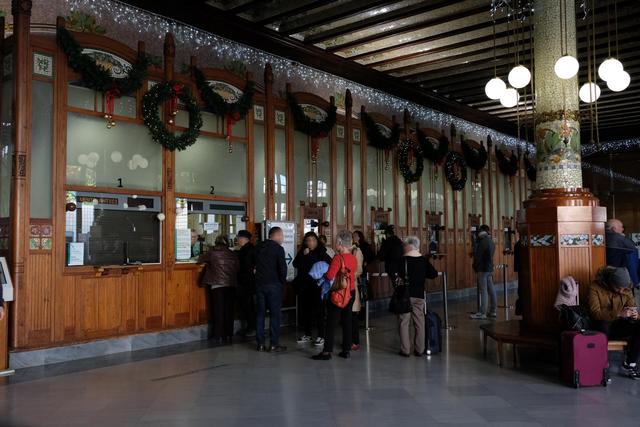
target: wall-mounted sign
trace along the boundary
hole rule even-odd
[[[9,271],[5,257],[0,257],[0,285],[2,289],[2,296],[5,301],[13,301],[13,289],[11,277]]]

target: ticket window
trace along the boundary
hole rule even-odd
[[[515,230],[513,228],[513,217],[502,217],[503,241],[503,254],[513,254],[513,235],[515,234]]]
[[[376,208],[372,207],[371,210],[371,220],[372,240],[374,244],[376,253],[380,248],[385,237],[385,232],[386,228],[390,225],[391,221],[391,209]]]
[[[480,221],[481,215],[477,214],[469,214],[468,222],[469,226],[469,230],[471,239],[470,238],[471,244],[471,253],[475,248],[476,244],[479,230],[480,226]]]
[[[238,203],[204,200],[176,198],[176,236],[175,240],[176,250],[176,262],[196,262],[199,256],[214,246],[216,238],[220,235],[225,235],[229,238],[230,246],[235,246],[237,242],[236,238],[238,231],[246,228],[246,206],[242,203]]]
[[[427,240],[428,244],[427,251],[431,256],[438,256],[442,254],[441,249],[441,231],[445,228],[441,225],[442,215],[441,211],[437,213],[428,211],[426,213],[427,235]]]
[[[304,235],[308,232],[313,231],[318,235],[322,235],[326,233],[326,229],[329,227],[329,223],[326,219],[327,204],[325,203],[320,204],[313,202],[307,202],[301,201],[300,203],[301,215],[302,221],[300,225],[300,241],[303,241]]]

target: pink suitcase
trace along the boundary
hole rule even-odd
[[[606,335],[602,333],[593,331],[564,331],[561,336],[561,375],[564,382],[576,388],[583,386],[607,386],[608,380],[608,341]]]

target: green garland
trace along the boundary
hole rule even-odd
[[[360,116],[363,123],[366,129],[369,145],[381,150],[391,150],[398,145],[400,136],[400,128],[397,123],[393,123],[390,136],[388,137],[382,133],[379,127],[370,115],[363,111]]]
[[[172,151],[176,150],[183,150],[195,143],[200,133],[200,129],[203,123],[201,113],[196,101],[188,88],[175,81],[166,81],[155,84],[143,97],[142,102],[142,113],[145,124],[148,128],[153,140]],[[169,131],[161,119],[158,111],[160,104],[175,97],[176,97],[184,104],[189,116],[189,127],[184,132],[177,136]]]
[[[255,85],[253,81],[247,81],[242,95],[238,101],[231,103],[226,102],[224,98],[214,91],[207,81],[203,73],[199,68],[192,66],[191,69],[202,99],[207,108],[217,115],[229,117],[235,122],[244,118],[253,105],[253,99],[255,92]]]
[[[527,155],[526,154],[523,158],[524,163],[527,176],[530,181],[535,182],[537,178],[537,171],[535,165],[532,164]]]
[[[518,169],[518,159],[514,153],[512,152],[510,157],[508,159],[501,150],[496,146],[495,149],[496,158],[498,162],[498,166],[500,170],[504,175],[511,176],[516,176]]]
[[[449,152],[446,156],[445,164],[444,166],[445,176],[454,191],[460,191],[465,187],[467,179],[467,165],[462,155],[456,152]]]
[[[422,175],[424,167],[424,158],[422,150],[419,144],[414,143],[412,140],[407,138],[402,140],[399,145],[398,154],[399,170],[407,184],[410,184],[418,181]],[[416,163],[415,171],[412,171],[409,162],[409,155],[410,151],[413,151]]]
[[[312,120],[305,114],[303,110],[298,104],[293,94],[289,93],[287,95],[287,100],[293,116],[293,120],[295,129],[307,135],[312,138],[324,138],[328,136],[336,123],[337,115],[337,110],[336,106],[332,105],[327,112],[327,116],[323,121],[319,122]]]
[[[73,70],[81,74],[83,82],[91,89],[99,92],[116,91],[120,95],[127,95],[132,93],[139,89],[147,77],[147,71],[150,61],[146,54],[139,52],[137,59],[132,65],[126,78],[119,79],[111,77],[109,71],[97,64],[93,58],[86,54],[82,53],[83,48],[79,45],[69,30],[63,27],[58,27],[57,32],[57,39],[65,54],[69,65]]]
[[[435,164],[441,164],[445,158],[448,152],[449,146],[449,140],[443,135],[439,138],[438,143],[438,147],[435,149],[423,131],[417,128],[417,137],[420,144],[425,157],[431,161]]]
[[[461,143],[462,151],[465,160],[468,166],[472,169],[476,171],[482,170],[485,166],[487,162],[488,158],[488,153],[483,144],[481,143],[480,147],[481,148],[477,149],[470,144],[463,140]]]

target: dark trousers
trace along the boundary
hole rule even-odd
[[[354,299],[353,296],[345,308],[340,308],[336,306],[329,301],[327,304],[327,322],[325,338],[324,351],[329,353],[333,352],[335,331],[336,326],[339,320],[341,322],[342,330],[342,351],[347,352],[351,351],[352,339],[352,319],[353,315],[352,310]]]
[[[359,333],[359,317],[360,313],[358,312],[353,312],[352,315],[352,343],[358,345],[360,344]]]
[[[271,284],[267,285],[261,285],[257,287],[257,295],[256,293],[257,307],[256,338],[258,345],[265,345],[265,317],[268,308],[270,315],[270,342],[273,347],[279,345],[279,337],[280,329],[283,292],[281,284]]]
[[[314,322],[317,326],[318,332],[318,337],[324,337],[325,333],[324,329],[325,319],[325,314],[324,303],[321,299],[321,288],[314,283],[304,283],[300,291],[299,300],[300,323],[305,335],[312,336]]]
[[[624,319],[617,319],[608,326],[608,337],[612,340],[628,340],[627,355],[627,363],[640,363],[640,322]]]
[[[251,293],[244,291],[237,295],[238,306],[240,313],[240,318],[243,323],[242,327],[243,327],[245,333],[251,331],[255,328],[256,324],[256,311],[255,294]]]
[[[220,339],[233,336],[234,319],[234,299],[235,289],[232,287],[222,287],[213,289],[209,288],[207,292],[209,309],[208,312],[208,338]]]

